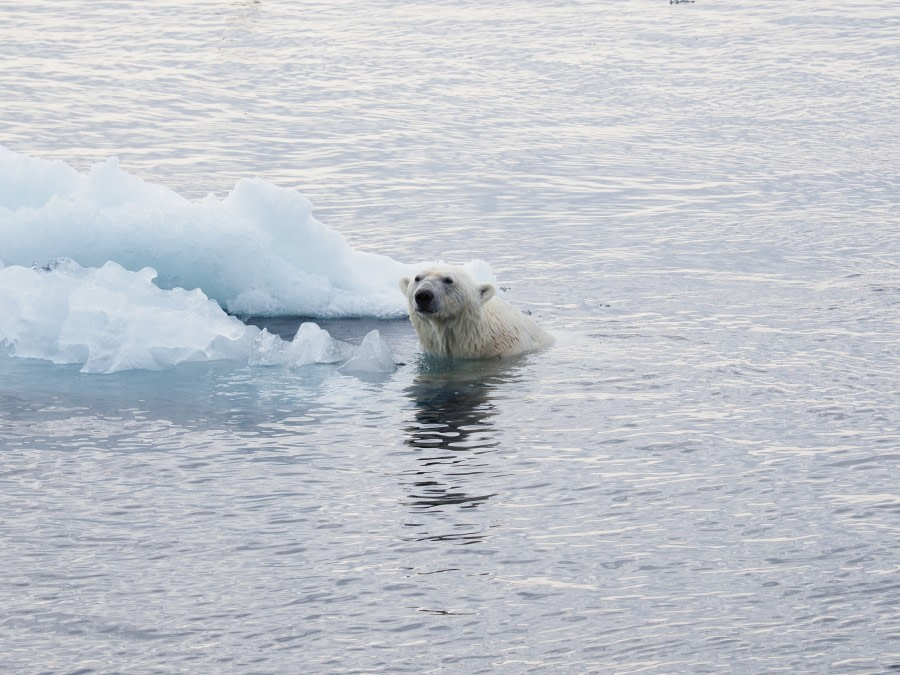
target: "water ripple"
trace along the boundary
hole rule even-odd
[[[452,367],[420,359],[407,323],[380,326],[405,367],[377,382],[342,376],[329,367],[286,370],[207,364],[105,377],[0,356],[0,554],[4,671],[63,671],[547,672],[885,671],[897,668],[897,470],[900,454],[898,180],[898,10],[889,3],[849,0],[802,12],[789,3],[452,3],[201,2],[97,3],[58,0],[13,4],[0,22],[0,97],[5,103],[0,143],[32,155],[65,160],[80,170],[115,153],[128,171],[198,199],[253,174],[309,195],[318,217],[359,247],[405,260],[487,258],[510,298],[558,334],[554,348],[513,362]],[[349,322],[327,327],[337,337],[359,339],[371,325]]]

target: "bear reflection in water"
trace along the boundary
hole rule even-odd
[[[452,523],[452,532],[433,533],[431,523],[408,523],[413,527],[427,530],[414,537],[418,540],[450,540],[460,543],[474,543],[484,538],[484,524],[459,522],[449,511],[478,509],[497,493],[491,488],[501,483],[495,479],[504,475],[504,470],[495,453],[499,443],[493,419],[497,412],[492,397],[497,388],[516,379],[516,359],[493,362],[460,361],[423,356],[418,361],[418,375],[406,391],[413,404],[413,417],[406,429],[406,444],[416,451],[416,465],[401,475],[410,492],[407,504],[413,513],[435,515]]]

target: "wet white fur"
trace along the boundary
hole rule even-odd
[[[410,318],[424,353],[438,356],[475,359],[512,356],[550,345],[555,339],[523,313],[495,295],[495,287],[490,284],[477,284],[465,270],[459,267],[441,264],[431,266],[419,272],[414,278],[406,277],[400,280],[400,287],[407,299]],[[430,290],[435,296],[434,306],[436,311],[430,315],[416,310],[415,294],[420,290]],[[453,283],[446,283],[444,279],[451,279]]]

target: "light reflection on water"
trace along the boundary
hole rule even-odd
[[[324,366],[290,370],[210,363],[97,378],[63,366],[0,358],[0,617],[4,671],[191,671],[706,672],[875,672],[896,668],[898,515],[900,275],[898,241],[898,10],[889,4],[855,0],[799,9],[787,3],[430,3],[201,2],[95,3],[53,0],[4,6],[0,30],[0,143],[36,156],[62,159],[81,169],[114,153],[128,171],[198,198],[252,175],[303,191],[318,205],[317,216],[360,248],[406,260],[487,258],[513,300],[558,334],[556,346],[511,362],[452,365],[420,358],[408,323],[322,322],[336,338],[355,342],[376,326],[405,365],[390,375],[354,378]],[[290,338],[297,320],[268,322],[268,328]]]

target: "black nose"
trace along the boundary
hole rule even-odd
[[[429,290],[420,290],[415,293],[415,300],[418,306],[423,307],[427,307],[431,303],[434,298],[433,292]]]

